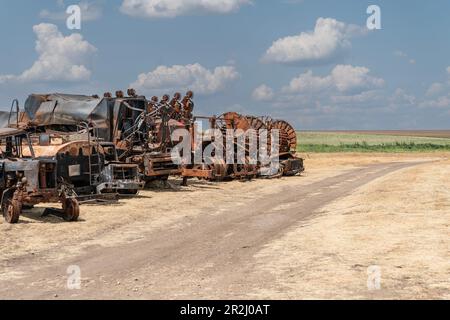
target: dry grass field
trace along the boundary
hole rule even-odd
[[[123,199],[117,206],[83,206],[79,223],[64,223],[57,218],[41,217],[42,207],[26,212],[17,226],[0,222],[0,298],[81,299],[148,299],[196,299],[207,298],[230,299],[335,299],[400,299],[450,299],[449,229],[450,221],[450,153],[427,153],[368,153],[304,154],[307,170],[303,176],[272,180],[236,181],[218,184],[194,181],[186,188],[180,186],[180,180],[172,180],[173,189],[143,191],[138,198]],[[82,289],[73,291],[66,289],[67,277],[66,269],[70,265],[79,265],[82,272]],[[372,266],[379,266],[381,273],[381,289],[373,291],[367,288],[368,270]]]

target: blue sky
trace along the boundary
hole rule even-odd
[[[291,121],[298,129],[444,129],[450,126],[450,44],[448,40],[450,28],[450,2],[443,0],[425,1],[303,0],[264,1],[260,0],[140,0],[42,1],[20,0],[16,1],[2,1],[0,15],[2,47],[0,51],[0,109],[9,109],[12,98],[19,98],[22,104],[29,93],[65,92],[102,95],[106,91],[125,90],[131,85],[148,97],[192,89],[196,92],[196,114],[210,115],[232,110],[258,115],[268,114]],[[71,4],[79,4],[82,10],[82,30],[67,30],[64,11]],[[381,8],[382,30],[367,31],[367,7],[373,3]]]

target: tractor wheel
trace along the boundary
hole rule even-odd
[[[7,222],[11,224],[15,224],[18,223],[19,219],[22,209],[22,204],[16,200],[10,199],[6,199],[2,209],[5,220]]]
[[[79,217],[79,204],[77,200],[72,198],[68,198],[64,200],[63,205],[63,219],[68,222],[77,221]]]

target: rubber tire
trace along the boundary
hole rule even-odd
[[[5,221],[11,224],[16,224],[20,221],[19,220],[21,214],[22,208],[21,204],[17,203],[15,203],[10,199],[8,199],[4,205],[2,209],[4,218],[5,218]]]
[[[80,211],[79,208],[79,204],[77,200],[76,199],[68,198],[70,199],[65,199],[65,201],[63,205],[64,214],[63,215],[63,219],[68,222],[73,222],[78,220]]]

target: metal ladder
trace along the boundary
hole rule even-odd
[[[12,116],[14,112],[14,106],[15,108],[16,118],[16,122],[14,126],[16,128],[20,127],[19,126],[19,122],[20,112],[19,102],[18,99],[14,99],[12,102],[12,103],[8,120],[8,127],[12,128],[11,121]]]
[[[88,160],[89,164],[89,173],[90,185],[93,186],[97,185],[101,172],[101,164],[99,150],[100,145],[98,137],[98,128],[94,127],[90,127],[89,123],[84,122],[80,124],[80,127],[87,130],[89,150]],[[95,137],[94,142],[96,143],[91,144],[91,129]]]

